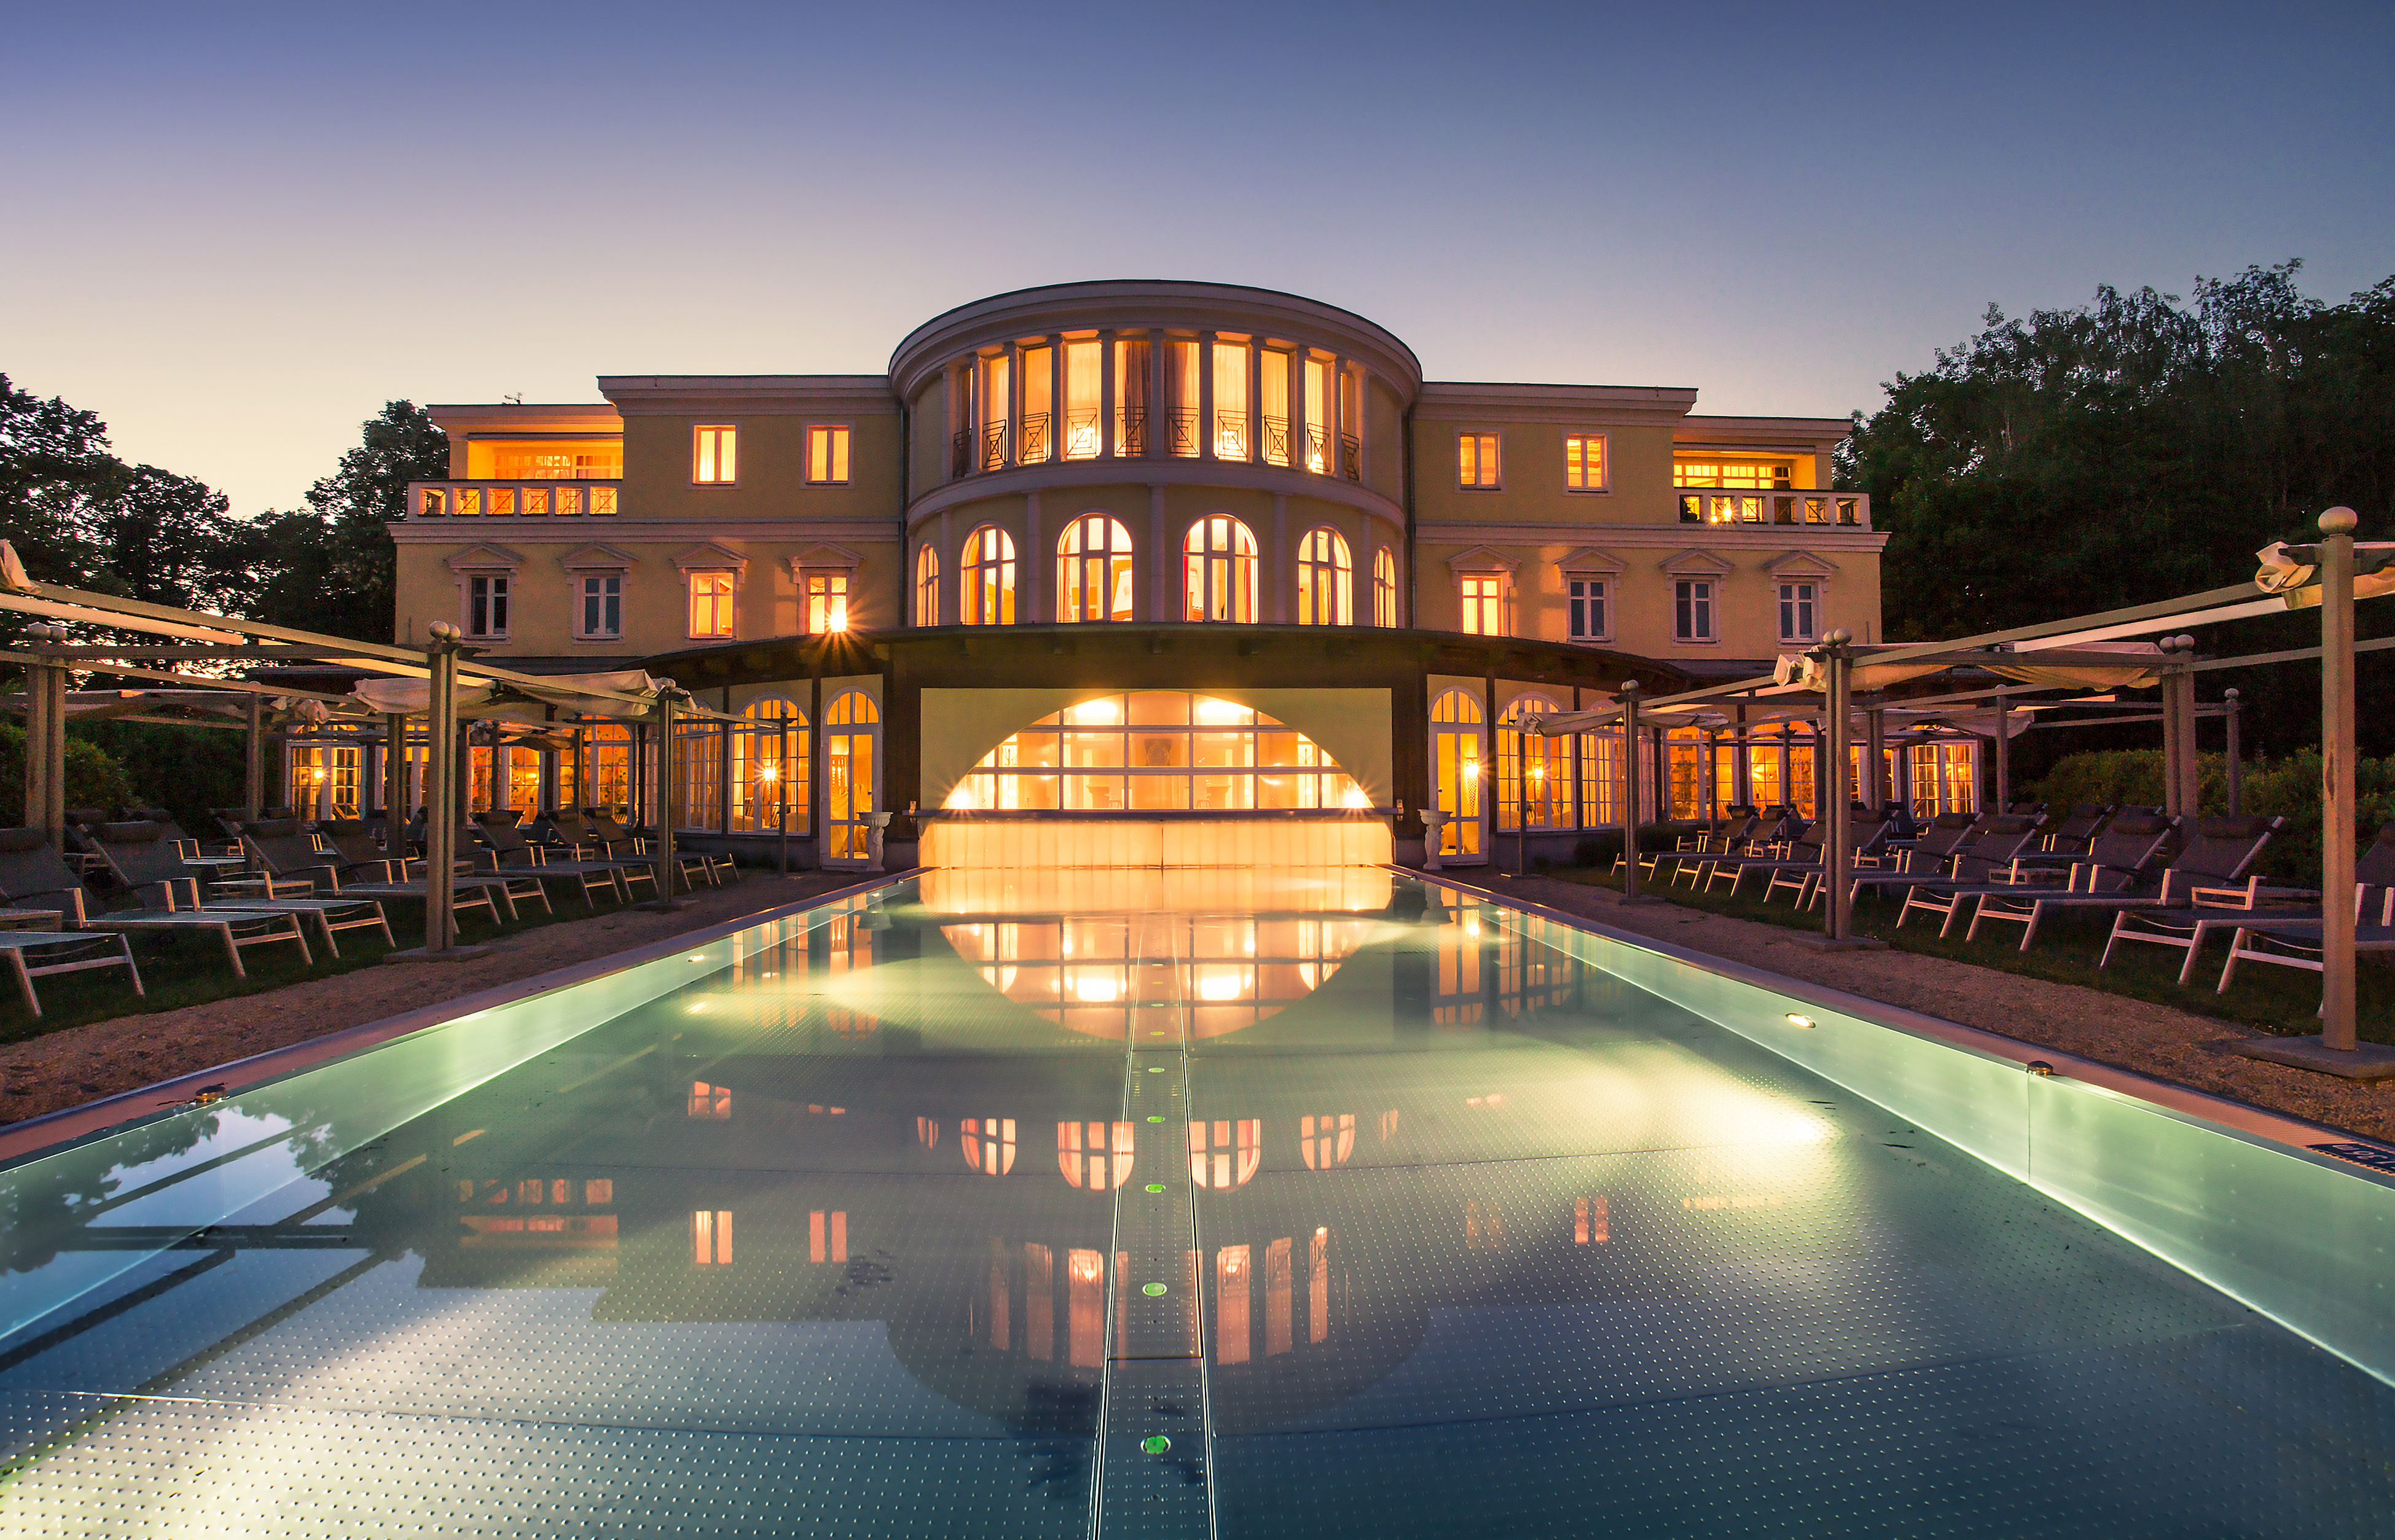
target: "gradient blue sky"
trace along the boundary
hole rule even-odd
[[[1287,289],[1361,311],[1411,342],[1432,377],[1696,385],[1703,412],[1839,415],[1880,403],[1879,383],[1967,333],[1991,299],[2011,310],[2083,301],[2101,281],[2186,293],[2194,278],[2300,256],[2310,293],[2337,298],[2395,271],[2395,7],[1274,6],[515,7],[11,6],[0,61],[1,372],[103,415],[122,454],[206,479],[245,512],[294,504],[384,401],[592,401],[599,373],[879,371],[902,335],[945,307],[1012,287],[1105,276],[1206,278]]]

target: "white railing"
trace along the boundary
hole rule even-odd
[[[1871,528],[1870,496],[1862,493],[1778,489],[1683,488],[1675,489],[1679,520],[1683,524]]]
[[[479,480],[418,481],[410,483],[404,518],[433,518],[613,517],[619,512],[621,480],[541,480],[522,481]]]

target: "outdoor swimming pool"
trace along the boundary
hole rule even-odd
[[[2377,1175],[1762,987],[1755,981],[1366,867],[1321,872],[934,873],[515,1002],[0,1172],[0,1529],[14,1533],[1461,1535],[1629,1533],[2383,1534],[2395,1525],[2395,1399],[2386,1286],[2395,1187]]]

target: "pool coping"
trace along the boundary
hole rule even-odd
[[[1886,1028],[2020,1066],[2042,1060],[2062,1075],[2174,1114],[2216,1125],[2255,1140],[2283,1147],[2293,1154],[2386,1183],[2395,1183],[2395,1145],[2148,1075],[2062,1050],[1952,1021],[1634,932],[1473,882],[1453,880],[1445,871],[1430,872],[1391,864],[1385,869],[1420,881],[1482,896],[1502,906],[1668,957],[1680,964],[1811,1003]],[[2354,1159],[2326,1146],[2354,1146],[2376,1153],[2386,1164]]]
[[[227,1093],[257,1086],[507,1003],[629,969],[779,919],[884,888],[922,875],[924,868],[911,867],[859,883],[466,994],[0,1127],[0,1171],[188,1109],[202,1088],[220,1085]]]

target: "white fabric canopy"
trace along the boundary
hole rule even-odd
[[[645,717],[657,693],[658,682],[643,671],[630,670],[595,674],[543,677],[538,684],[508,684],[507,691],[580,715],[617,717]],[[360,680],[352,695],[378,715],[422,716],[429,708],[430,680],[416,678],[377,678]],[[469,674],[455,688],[456,711],[460,719],[500,718],[537,723],[546,717],[540,706],[500,697],[498,688],[488,682],[468,683]],[[635,696],[641,704],[636,709],[627,704],[620,696]]]

